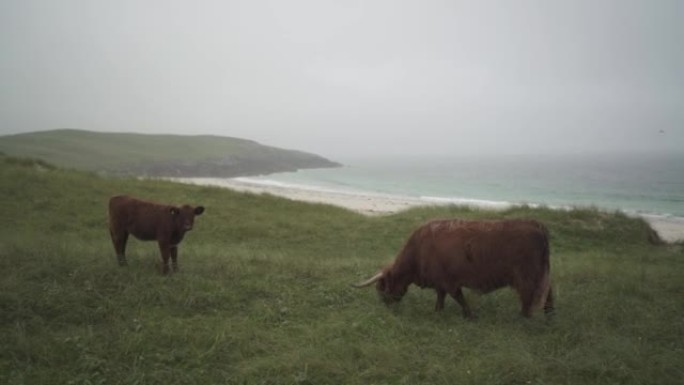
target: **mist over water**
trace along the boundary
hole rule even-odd
[[[684,44],[684,2],[677,0],[540,1],[536,0],[452,1],[329,1],[322,0],[193,2],[187,0],[147,1],[79,1],[3,0],[0,9],[0,135],[65,128],[112,132],[135,132],[153,134],[218,135],[249,139],[273,146],[310,152],[337,160],[347,156],[462,154],[624,152],[681,152],[684,147]],[[497,171],[478,167],[466,170],[449,168],[458,178],[468,171],[486,175]],[[457,182],[475,183],[469,178]]]
[[[365,192],[420,197],[429,200],[452,201],[456,203],[479,203],[486,206],[508,203],[521,204],[541,204],[555,207],[592,206],[609,210],[621,210],[631,213],[684,217],[684,154],[649,155],[523,156],[512,156],[417,158],[382,158],[350,161],[344,168],[307,170],[291,173],[276,174],[250,179],[268,183],[277,183],[340,191]]]

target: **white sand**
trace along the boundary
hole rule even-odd
[[[173,181],[192,184],[223,187],[238,191],[260,194],[266,193],[293,200],[329,204],[343,207],[361,213],[369,215],[379,215],[393,213],[413,207],[431,203],[417,198],[380,194],[347,192],[291,186],[285,186],[257,183],[239,178],[226,179],[216,178],[172,178]]]
[[[345,192],[296,186],[261,183],[242,178],[171,178],[173,181],[190,184],[224,187],[237,191],[259,194],[267,193],[293,200],[329,204],[343,207],[367,215],[380,215],[393,213],[417,206],[423,206],[453,204],[466,205],[488,209],[504,209],[512,205],[505,202],[493,202],[473,200],[462,200],[456,201],[450,200],[426,199],[404,196],[371,193],[353,192]],[[684,239],[684,219],[652,215],[643,216],[662,239],[668,242],[673,242]]]

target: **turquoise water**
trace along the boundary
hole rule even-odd
[[[249,179],[265,183],[292,185],[302,187],[340,191],[368,192],[416,197],[427,199],[460,202],[497,202],[542,204],[555,207],[578,206],[593,206],[610,210],[618,209],[631,213],[653,214],[667,216],[684,217],[684,154],[620,156],[516,156],[473,158],[449,158],[381,159],[347,161],[344,168],[307,170],[297,172],[276,174]]]

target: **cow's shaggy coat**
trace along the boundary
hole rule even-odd
[[[451,296],[461,305],[465,317],[470,317],[472,313],[462,293],[463,287],[486,293],[510,285],[519,295],[522,306],[522,315],[530,317],[534,309],[543,305],[546,313],[553,311],[553,296],[550,284],[549,237],[548,231],[542,223],[532,220],[472,221],[454,219],[432,221],[415,230],[392,264],[386,267],[369,280],[354,286],[365,287],[375,283],[377,291],[386,303],[399,301],[407,291],[409,285],[414,284],[422,288],[434,288],[437,294],[436,311],[443,309],[446,293]]]

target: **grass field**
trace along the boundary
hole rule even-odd
[[[417,209],[385,217],[367,217],[334,207],[288,201],[276,197],[241,194],[225,190],[164,182],[112,178],[51,168],[34,162],[0,157],[0,218],[0,384],[681,384],[684,377],[684,252],[681,244],[653,246],[648,242],[649,228],[643,221],[588,209],[567,212],[525,208],[491,212],[452,207]],[[470,218],[536,218],[547,224],[552,234],[552,278],[556,295],[556,316],[550,323],[540,313],[531,319],[521,318],[515,293],[507,289],[483,296],[465,292],[478,318],[465,320],[452,300],[441,314],[433,311],[435,292],[412,287],[400,305],[384,306],[372,289],[360,290],[349,287],[392,260],[413,228],[431,218],[455,216]],[[118,268],[106,226],[106,202],[110,196],[123,193],[165,202],[202,204],[207,208],[179,248],[180,273],[165,278],[158,273],[159,256],[156,244],[129,240],[129,267]]]

